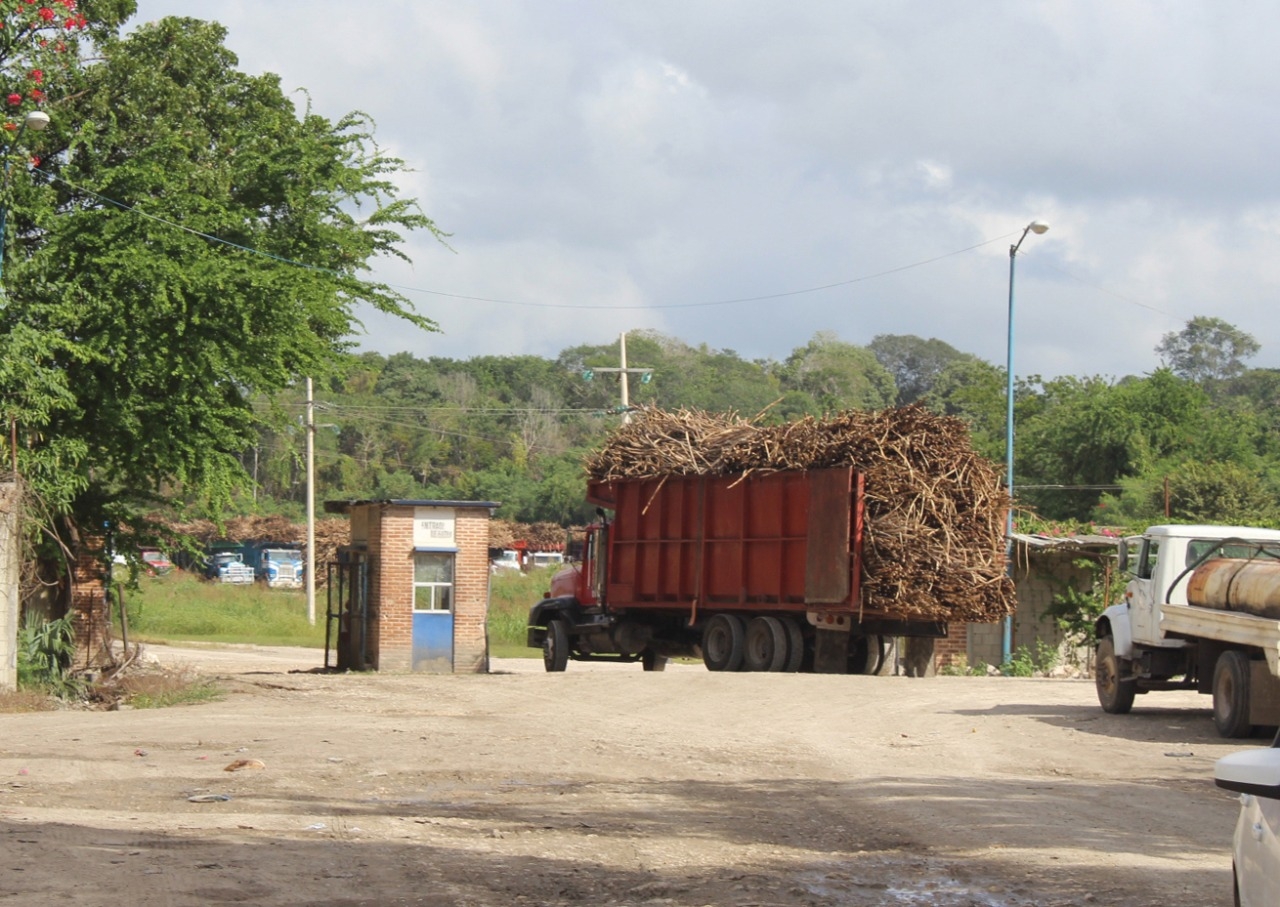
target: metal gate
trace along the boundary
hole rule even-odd
[[[363,548],[344,546],[338,550],[338,561],[327,563],[327,604],[325,668],[335,667],[339,670],[366,670],[372,667],[368,649],[369,613],[369,586],[370,564],[367,551]],[[330,665],[330,650],[335,650],[336,664]]]

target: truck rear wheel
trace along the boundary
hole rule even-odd
[[[1215,726],[1222,737],[1239,738],[1252,736],[1253,728],[1249,721],[1249,700],[1250,664],[1248,656],[1243,652],[1236,650],[1227,650],[1220,655],[1215,666],[1213,680],[1213,713]]]
[[[787,661],[783,668],[784,672],[793,673],[799,671],[803,664],[805,655],[805,641],[802,629],[796,620],[789,617],[779,618],[787,634]]]
[[[709,620],[703,632],[702,641],[703,660],[709,671],[738,671],[742,665],[745,646],[745,628],[741,619],[733,615],[725,614],[716,614]]]
[[[788,634],[780,620],[770,616],[761,616],[751,620],[746,629],[744,657],[744,665],[747,670],[766,672],[781,672],[788,662]]]
[[[566,670],[569,657],[569,623],[562,619],[557,618],[549,621],[543,644],[544,667],[547,672],[562,672]]]
[[[1113,714],[1126,714],[1131,710],[1137,690],[1136,680],[1128,680],[1122,679],[1128,667],[1128,660],[1119,658],[1116,654],[1112,637],[1106,635],[1098,642],[1095,672],[1095,682],[1099,701],[1105,712]]]

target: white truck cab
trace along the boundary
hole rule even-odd
[[[1158,525],[1122,541],[1119,552],[1119,571],[1127,578],[1123,601],[1106,609],[1095,624],[1097,647],[1096,679],[1100,703],[1106,711],[1117,714],[1129,712],[1136,694],[1162,689],[1193,689],[1214,695],[1214,719],[1222,736],[1247,736],[1263,716],[1256,708],[1251,710],[1249,692],[1251,684],[1259,694],[1269,691],[1275,677],[1277,644],[1280,640],[1280,621],[1237,612],[1189,606],[1186,592],[1192,569],[1214,558],[1251,559],[1263,551],[1280,556],[1280,531],[1240,526],[1188,525]],[[1260,694],[1256,707],[1268,706]]]

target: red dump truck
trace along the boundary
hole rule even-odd
[[[864,523],[863,477],[852,466],[741,476],[673,476],[588,483],[588,497],[601,519],[587,529],[581,562],[556,573],[547,596],[530,610],[528,645],[542,649],[547,671],[564,671],[569,660],[641,662],[645,670],[661,670],[669,657],[700,657],[711,671],[804,671],[824,673],[878,673],[890,641],[897,636],[932,640],[946,635],[946,622],[910,620],[899,614],[864,607],[860,593]]]

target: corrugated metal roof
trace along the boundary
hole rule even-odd
[[[1011,537],[1013,541],[1034,548],[1044,550],[1074,548],[1114,548],[1122,540],[1115,536],[1099,535],[1051,536],[1039,534],[1030,534],[1014,533]]]

